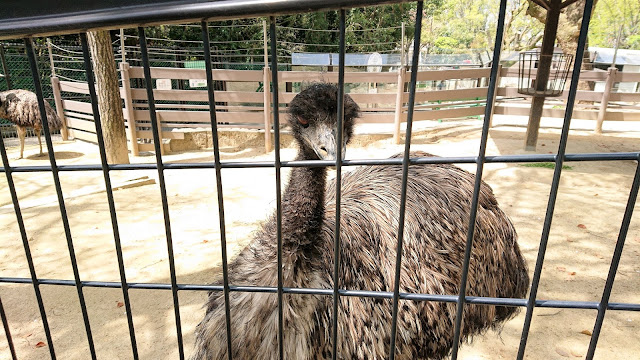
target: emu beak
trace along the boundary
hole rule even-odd
[[[336,129],[323,124],[322,124],[316,128],[315,134],[310,134],[310,138],[308,139],[312,148],[318,157],[322,160],[336,160],[337,156],[336,137]],[[342,140],[341,159],[344,160],[346,153],[346,141]]]

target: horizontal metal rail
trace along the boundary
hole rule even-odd
[[[608,161],[640,161],[640,152],[619,152],[617,153],[598,153],[566,154],[563,162]],[[535,155],[507,155],[485,156],[484,163],[519,163],[556,162],[557,155],[537,154]],[[435,157],[418,157],[409,159],[410,165],[429,164],[477,164],[477,156],[445,157]],[[390,158],[386,159],[359,159],[342,161],[342,166],[402,165],[402,158]],[[220,168],[275,168],[275,161],[248,161],[246,162],[220,162]],[[312,160],[298,161],[281,161],[281,167],[335,167],[335,161]],[[215,163],[210,162],[204,163],[164,163],[164,169],[216,169]],[[108,170],[157,170],[157,164],[147,163],[139,163],[137,164],[108,164]],[[102,171],[102,166],[98,164],[89,164],[85,165],[58,165],[57,171]],[[46,172],[51,171],[51,166],[22,166],[10,167],[11,172]],[[7,172],[7,167],[0,167],[0,172]]]
[[[587,309],[598,310],[601,302],[536,299],[536,307],[549,308]],[[465,303],[469,304],[503,306],[527,307],[527,299],[502,298],[471,296],[465,296]],[[400,299],[405,300],[456,303],[459,295],[448,295],[400,292]],[[384,299],[393,299],[394,292],[384,291],[374,291],[338,289],[339,296],[362,297]],[[321,289],[313,288],[297,288],[283,287],[283,293],[303,295],[313,295],[334,296],[334,288]],[[252,292],[277,293],[278,287],[260,286],[237,286],[229,285],[229,292]],[[220,285],[177,284],[177,288],[181,291],[224,291],[224,287]],[[129,289],[168,290],[172,290],[171,284],[165,283],[127,283]],[[608,310],[633,311],[640,311],[640,304],[609,302],[606,308]],[[109,288],[121,288],[122,284],[118,282],[90,281],[81,281],[83,287]],[[71,280],[55,279],[38,279],[39,285],[75,286],[75,282]],[[31,284],[31,278],[1,277],[0,283]]]
[[[102,3],[105,5],[94,5],[88,10],[87,2],[40,2],[38,6],[34,6],[29,2],[12,2],[12,11],[3,11],[0,16],[0,39],[13,39],[28,36],[42,36],[54,34],[83,32],[89,29],[115,29],[157,24],[197,22],[204,20],[210,21],[269,16],[292,13],[321,11],[342,8],[351,8],[364,6],[362,0],[276,0],[272,1],[256,0],[212,1],[207,2],[185,1],[159,1],[153,2],[137,0],[116,0]],[[366,6],[403,2],[407,0],[367,0]]]

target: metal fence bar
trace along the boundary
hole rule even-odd
[[[96,92],[94,80],[93,71],[86,33],[81,33],[80,36],[84,59],[85,69],[90,96],[100,156],[103,174],[105,183],[107,199],[109,208],[118,264],[119,273],[121,281],[124,302],[128,325],[130,339],[132,348],[132,352],[134,360],[138,360],[138,353],[130,300],[129,295],[129,289],[126,278],[119,228],[116,213],[115,203],[112,188],[102,130],[101,119]]]
[[[639,152],[619,152],[617,153],[600,153],[566,154],[564,162],[605,161],[615,161],[636,160]],[[530,155],[524,154],[522,155],[502,155],[485,157],[485,163],[520,163],[555,162],[558,155],[540,154]],[[464,157],[417,157],[408,159],[411,165],[426,164],[448,164],[477,163],[477,157],[472,156]],[[379,166],[402,165],[403,158],[388,158],[386,159],[365,159],[343,160],[341,166],[362,166],[375,165]],[[281,167],[330,167],[335,166],[335,161],[317,160],[280,161]],[[275,161],[261,161],[239,162],[227,161],[220,164],[220,168],[264,168],[275,167]],[[215,169],[215,164],[207,163],[165,163],[163,169]],[[157,164],[108,164],[109,170],[152,170],[157,169]],[[102,171],[101,165],[58,165],[58,171]],[[20,166],[11,168],[11,172],[51,172],[51,166]],[[0,166],[0,172],[5,172],[5,168]]]
[[[282,215],[281,192],[281,171],[280,146],[279,98],[278,81],[278,69],[276,33],[276,23],[275,16],[270,16],[270,28],[269,32],[270,39],[271,61],[273,104],[273,117],[274,139],[276,186],[276,217],[277,239],[277,266],[278,270],[277,277],[277,294],[278,316],[278,346],[279,360],[284,358],[283,330],[284,326],[283,311],[283,284],[282,261]],[[264,84],[265,89],[269,84]],[[264,130],[269,132],[269,129]]]
[[[541,239],[529,296],[528,300],[527,309],[517,356],[518,360],[523,359],[531,323],[538,288],[552,221],[565,154],[570,124],[577,91],[578,83],[585,45],[587,37],[587,32],[593,4],[593,0],[585,0],[584,11],[579,37],[570,87],[567,100],[564,121],[559,144],[557,156],[555,160],[555,168],[543,228]]]
[[[610,267],[602,298],[598,306],[598,313],[594,326],[586,358],[589,360],[593,358],[601,330],[605,314],[611,293],[627,234],[637,197],[640,184],[640,156],[639,160],[627,203],[620,230]]]
[[[201,22],[205,44],[205,54],[212,127],[214,133],[214,163],[163,164],[161,152],[162,144],[159,139],[161,128],[157,121],[144,27],[138,28],[156,153],[156,164],[108,165],[105,160],[102,134],[98,132],[100,122],[91,72],[85,34],[81,34],[93,109],[96,119],[96,127],[101,155],[101,165],[78,165],[56,166],[46,118],[43,123],[51,165],[10,168],[2,139],[0,141],[4,166],[0,170],[6,173],[31,273],[31,278],[0,278],[0,283],[30,283],[34,285],[52,359],[55,355],[39,288],[40,284],[73,286],[77,288],[91,352],[95,360],[95,353],[87,311],[82,291],[83,287],[122,288],[126,297],[130,288],[172,290],[180,357],[184,359],[178,295],[180,290],[208,291],[223,291],[225,298],[228,356],[232,357],[229,299],[230,292],[261,292],[278,294],[278,350],[280,359],[284,358],[283,339],[283,293],[333,296],[333,358],[337,357],[337,325],[339,296],[353,296],[393,300],[391,347],[390,359],[395,358],[395,351],[399,300],[434,301],[457,303],[457,310],[452,358],[456,360],[462,328],[462,318],[465,303],[528,307],[517,359],[523,358],[534,307],[597,309],[598,314],[587,357],[593,357],[606,310],[640,311],[640,304],[608,303],[640,183],[640,163],[637,168],[601,302],[585,302],[536,299],[563,163],[567,161],[589,161],[640,160],[640,153],[584,154],[565,154],[581,59],[576,59],[560,143],[557,155],[527,155],[485,156],[488,132],[487,121],[483,125],[479,156],[438,158],[432,157],[410,159],[411,128],[414,110],[417,60],[413,64],[404,158],[400,159],[355,160],[344,161],[340,158],[333,161],[280,161],[280,155],[276,28],[275,17],[270,16],[274,121],[276,150],[274,162],[220,162],[211,65],[211,52],[206,21]],[[542,162],[554,161],[555,169],[531,291],[528,299],[509,299],[465,296],[466,286],[479,193],[484,163]],[[399,291],[408,171],[410,164],[475,163],[477,167],[460,291],[458,295],[409,294]],[[338,273],[340,264],[340,183],[342,166],[369,165],[403,165],[403,171],[394,292],[347,290],[340,290]],[[337,180],[336,228],[334,247],[334,285],[332,289],[287,288],[283,286],[282,257],[281,167],[320,167],[335,166],[338,171]],[[228,282],[224,211],[221,178],[221,168],[254,168],[274,167],[276,171],[276,211],[278,251],[278,287],[254,286],[230,286]],[[164,169],[215,169],[218,192],[224,286],[177,284],[164,174]],[[115,210],[108,172],[112,170],[158,169],[172,284],[126,283]],[[59,171],[93,171],[102,170],[105,177],[122,282],[81,281],[79,275],[59,178]],[[74,272],[74,280],[37,279],[12,178],[12,172],[36,172],[51,171],[53,175]],[[344,74],[344,10],[340,10],[340,58],[338,82],[338,154],[342,154]],[[41,112],[44,116],[44,103],[31,42],[28,38],[25,42],[28,49]],[[583,51],[593,0],[588,0],[585,5],[584,16],[577,53]],[[502,0],[494,53],[494,60],[499,56],[506,0]],[[135,359],[137,354],[130,304],[126,310]],[[419,1],[414,46],[419,45],[422,5]],[[497,63],[493,63],[488,94],[495,92]],[[3,324],[8,329],[1,302]],[[488,103],[486,112],[489,113],[492,105]]]
[[[402,161],[402,173],[398,228],[398,235],[396,252],[396,260],[394,286],[392,306],[392,315],[389,359],[394,360],[396,351],[396,340],[398,313],[400,296],[400,282],[403,240],[408,176],[412,127],[415,102],[417,77],[419,61],[419,51],[414,51],[412,58],[412,69],[410,78],[408,111],[407,113],[405,143],[404,153]],[[420,41],[423,10],[423,1],[417,1],[414,38],[414,49],[420,49]]]
[[[29,270],[31,278],[26,282],[33,284],[35,296],[37,302],[50,355],[52,360],[56,359],[52,338],[40,289],[40,283],[36,273],[34,264],[22,215],[13,179],[12,170],[10,166],[3,139],[0,135],[0,155],[6,170],[5,174],[7,178],[7,183],[13,204],[14,210],[22,241]]]
[[[600,302],[594,302],[563,300],[552,300],[536,299],[536,307],[545,308],[556,308],[579,309],[597,310]],[[499,298],[471,296],[465,296],[465,302],[472,304],[503,306],[512,306],[527,307],[527,299]],[[430,301],[456,303],[458,299],[457,295],[443,295],[416,293],[405,293],[401,292],[399,298],[403,300],[422,301]],[[340,296],[363,297],[381,299],[393,299],[393,292],[383,291],[351,290],[339,289]],[[333,296],[333,289],[303,288],[295,288],[283,287],[283,293],[305,295]],[[229,292],[250,292],[277,293],[277,287],[261,286],[237,286],[229,285]],[[183,291],[224,291],[223,286],[217,285],[185,284],[178,284],[178,290]],[[159,283],[128,283],[128,288],[133,289],[172,290],[171,284]],[[640,303],[621,303],[609,302],[606,310],[625,311],[640,311]],[[122,288],[121,282],[82,281],[84,287],[109,288]],[[48,285],[75,286],[73,280],[51,279],[39,279],[40,284]],[[0,283],[32,284],[32,279],[26,278],[0,277]]]
[[[95,347],[93,342],[92,333],[90,325],[76,258],[65,204],[53,148],[44,101],[37,62],[33,48],[32,38],[25,38],[24,40],[28,58],[31,68],[34,84],[35,92],[37,96],[43,133],[44,133],[49,158],[60,211],[71,262],[73,272],[81,310],[90,352],[92,359],[96,359]]]
[[[155,108],[155,102],[153,92],[153,85],[151,75],[144,28],[139,26],[138,31],[143,62],[145,82],[147,93],[149,110],[151,121],[156,161],[159,181],[167,244],[171,283],[178,345],[179,359],[184,360],[184,350],[181,327],[180,314],[174,257],[169,213],[164,174],[164,165],[162,159],[161,148],[162,144],[159,135],[160,131]]]
[[[13,360],[17,360],[17,358],[9,326],[4,309],[1,298],[0,296],[0,316],[2,320],[3,325],[5,334],[10,351]]]
[[[501,0],[495,39],[491,70],[490,81],[488,89],[483,126],[477,163],[474,188],[471,203],[470,216],[461,275],[460,286],[458,297],[455,323],[453,345],[451,359],[456,360],[458,355],[459,345],[462,329],[466,291],[467,281],[475,228],[479,198],[482,181],[487,143],[494,97],[497,87],[499,62],[503,38],[507,1]]]
[[[168,2],[151,3],[140,5],[140,1],[136,4],[117,6],[111,4],[98,11],[79,11],[72,6],[68,6],[62,1],[49,6],[57,10],[50,13],[66,13],[65,16],[50,16],[38,17],[36,21],[28,17],[23,17],[15,19],[11,18],[11,13],[0,13],[0,39],[9,38],[14,38],[20,34],[39,34],[53,31],[57,32],[78,33],[85,29],[98,27],[116,29],[140,24],[167,23],[178,21],[184,23],[201,21],[204,17],[210,21],[238,18],[251,18],[298,12],[306,12],[331,10],[341,7],[347,8],[363,6],[363,0],[309,0],[305,1],[291,0],[269,1],[253,0],[249,1],[236,1],[184,2],[180,3]],[[367,6],[386,4],[390,0],[367,0]],[[48,4],[44,3],[40,8],[46,9]],[[16,6],[29,6],[16,2]],[[37,15],[37,11],[30,12]],[[48,11],[42,13],[48,15]]]
[[[224,202],[221,173],[220,154],[215,103],[213,75],[212,70],[211,49],[210,45],[209,32],[206,21],[201,22],[204,51],[207,85],[210,108],[210,115],[213,138],[214,163],[216,172],[216,181],[219,216],[220,236],[222,261],[223,283],[226,328],[227,336],[227,347],[228,359],[232,360],[232,342],[231,317],[229,299],[229,287],[226,236],[224,209]]]
[[[345,56],[345,10],[340,8],[339,15],[339,62],[338,83],[337,106],[337,117],[336,158],[335,162],[336,170],[336,215],[335,225],[334,244],[333,305],[332,312],[333,316],[332,323],[332,360],[338,359],[337,353],[338,347],[338,317],[339,291],[340,283],[339,279],[340,259],[340,231],[341,197],[341,175],[342,163],[344,115],[344,88]]]

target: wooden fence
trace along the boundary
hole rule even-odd
[[[419,82],[414,117],[415,121],[455,118],[484,115],[490,69],[486,68],[420,71],[417,77]],[[266,70],[213,70],[213,79],[226,85],[215,92],[218,127],[265,129],[265,149],[270,152],[272,127],[271,94],[269,87],[270,71]],[[353,90],[348,93],[362,108],[361,123],[394,123],[394,138],[399,144],[401,123],[406,121],[408,97],[407,86],[411,72],[400,70],[386,73],[350,72],[345,73],[345,85]],[[609,71],[586,71],[581,76],[581,80],[606,82],[605,92],[578,91],[576,99],[591,102],[584,106],[577,106],[573,114],[574,118],[597,120],[600,128],[603,120],[625,121],[629,120],[640,121],[640,108],[632,103],[640,103],[640,93],[611,93],[613,83],[623,81],[640,82],[640,73],[621,73],[613,69]],[[207,90],[164,89],[157,85],[153,92],[156,103],[157,118],[162,140],[183,138],[185,129],[194,128],[210,128],[210,120]],[[130,86],[137,79],[144,79],[143,69],[123,63],[120,68],[123,85],[120,89],[129,147],[133,155],[153,150],[151,126],[146,90]],[[63,115],[70,135],[77,139],[96,142],[92,110],[87,98],[88,88],[86,83],[63,81],[51,78],[59,114]],[[500,86],[496,94],[494,113],[506,115],[528,115],[530,100],[517,93],[516,87]],[[205,69],[151,68],[151,78],[165,80],[165,84],[171,81],[197,81],[206,78]],[[337,82],[337,73],[301,71],[283,71],[278,73],[280,83],[300,83],[312,81]],[[281,125],[285,123],[286,106],[297,93],[292,91],[279,93]],[[557,102],[545,107],[543,116],[564,118],[564,107]],[[507,83],[509,78],[517,77],[517,69],[501,68],[499,73],[503,83]],[[442,90],[435,86],[442,81],[456,85]],[[464,88],[457,88],[458,83],[465,83]],[[168,150],[168,144],[163,144],[163,152]],[[558,99],[566,99],[566,93]]]

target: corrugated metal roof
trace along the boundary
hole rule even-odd
[[[618,49],[616,60],[616,65],[640,65],[640,50]],[[589,51],[593,52],[595,54],[594,63],[597,64],[612,64],[614,55],[615,49],[611,48],[589,47]]]
[[[477,65],[481,65],[477,54],[421,54],[420,59],[420,65],[426,66],[431,65]],[[339,65],[339,55],[336,53],[292,53],[292,65],[322,66]],[[368,60],[374,54],[345,54],[345,66],[367,66],[372,64]],[[378,66],[396,66],[400,65],[400,54],[379,54],[383,62]],[[480,54],[486,56],[481,61],[490,61],[489,56],[485,54]]]

